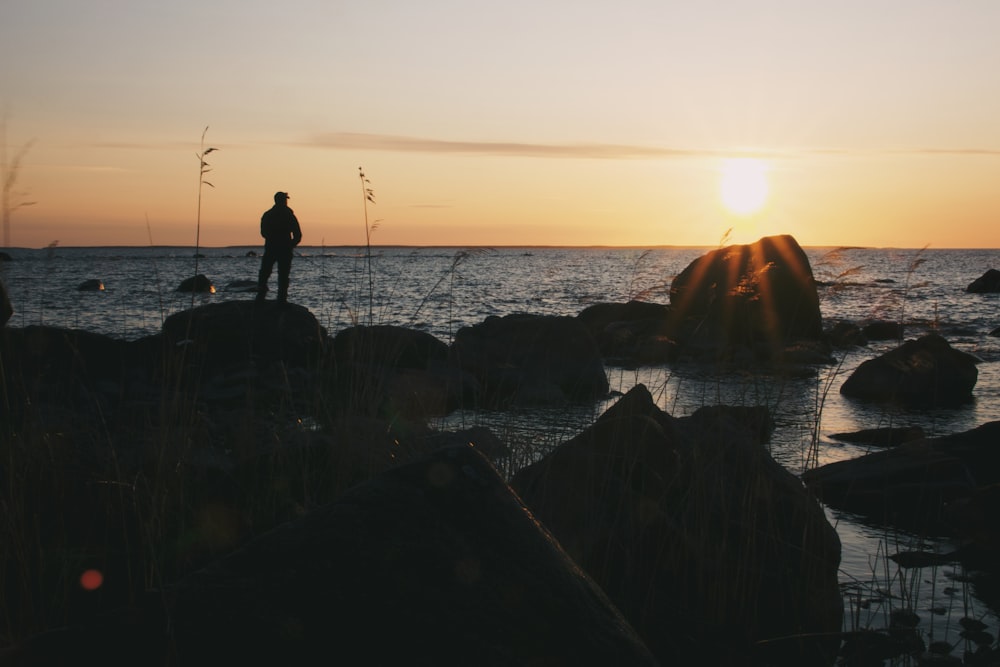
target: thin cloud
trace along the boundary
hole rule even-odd
[[[580,143],[576,144],[546,144],[519,142],[494,142],[458,141],[375,134],[341,132],[318,135],[308,141],[309,145],[340,150],[373,150],[446,154],[489,155],[507,157],[618,159],[644,159],[670,157],[686,157],[722,154],[716,152],[617,144]]]
[[[373,150],[399,152],[512,157],[637,160],[642,159],[725,157],[737,156],[776,159],[810,155],[841,157],[870,155],[959,156],[1000,156],[1000,149],[959,147],[955,148],[878,148],[874,149],[807,147],[795,150],[749,150],[724,151],[715,149],[688,149],[622,144],[582,143],[554,144],[515,142],[459,141],[366,133],[335,132],[316,135],[306,142],[310,146],[339,150]]]

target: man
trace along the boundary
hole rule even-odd
[[[266,211],[261,218],[261,234],[265,241],[265,247],[258,279],[257,302],[263,302],[268,289],[267,284],[276,261],[278,266],[278,291],[277,302],[286,304],[289,284],[290,268],[294,247],[300,243],[302,236],[299,223],[292,209],[287,206],[289,195],[284,192],[277,192],[274,196],[274,206]]]

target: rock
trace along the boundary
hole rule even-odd
[[[870,340],[876,341],[885,340],[902,340],[904,335],[904,330],[901,323],[881,320],[877,320],[866,323],[862,329],[862,333]]]
[[[994,421],[967,432],[937,438],[918,440],[849,460],[835,462],[804,472],[802,476],[803,482],[831,507],[859,514],[881,523],[903,527],[923,535],[932,534],[945,535],[954,533],[957,520],[947,507],[975,496],[978,488],[1000,483],[1000,422]]]
[[[882,402],[896,402],[916,407],[954,406],[969,402],[978,377],[977,358],[972,355],[956,350],[940,335],[929,334],[915,340],[911,340],[879,357],[862,362],[841,386],[840,393],[853,398]]]
[[[327,333],[309,310],[299,305],[273,302],[257,303],[247,300],[209,304],[172,314],[163,323],[163,336],[169,346],[186,348],[189,363],[208,372],[221,369],[244,368],[252,362],[256,368],[279,362],[287,366],[304,368],[316,364],[322,354]]]
[[[229,292],[233,292],[256,293],[258,290],[258,282],[254,280],[238,280],[228,283],[225,288],[225,291]]]
[[[407,664],[500,666],[517,665],[657,665],[656,661],[606,595],[572,561],[482,457],[469,447],[443,449],[433,456],[387,472],[351,490],[334,503],[270,531],[208,567],[182,579],[161,597],[167,613],[147,613],[129,626],[116,617],[101,617],[85,627],[43,635],[19,647],[24,664],[160,664],[169,650],[173,665],[349,663],[375,665]],[[143,643],[129,641],[137,635],[149,639]]]
[[[479,324],[458,329],[450,351],[451,364],[475,378],[480,388],[478,396],[470,397],[477,403],[485,406],[526,405],[560,405],[568,402],[589,400],[606,395],[609,386],[599,348],[584,324],[575,318],[567,317],[516,314],[503,317],[491,316]]]
[[[736,245],[712,251],[694,261],[673,279],[670,290],[672,329],[685,348],[690,348],[700,355],[725,356],[732,347],[749,348],[758,359],[778,356],[786,344],[797,339],[818,340],[822,335],[822,324],[815,282],[807,256],[791,235],[765,237],[750,245]]]
[[[448,364],[448,346],[429,333],[397,326],[352,326],[337,333],[333,341],[336,376],[341,395],[351,403],[342,407],[353,413],[371,412],[385,417],[400,416],[413,420],[443,415],[461,406],[464,393],[474,394],[474,381]]]
[[[837,579],[841,543],[820,507],[796,479],[771,458],[760,441],[773,427],[764,409],[706,408],[687,418],[674,419],[656,407],[647,389],[640,384],[611,407],[588,429],[514,475],[511,485],[537,517],[549,528],[573,559],[600,585],[663,664],[831,664],[838,643],[806,638],[809,634],[840,631],[843,605]]]
[[[91,332],[38,325],[22,328],[4,327],[0,332],[0,351],[2,379],[10,397],[5,405],[6,414],[16,422],[26,415],[47,411],[60,420],[77,421],[74,430],[110,414],[115,408],[143,391],[139,386],[149,382],[154,369],[159,367],[159,345],[148,346],[144,341],[127,342]],[[52,426],[69,427],[58,422]]]
[[[830,329],[824,333],[834,347],[839,349],[863,346],[868,345],[868,339],[859,326],[852,322],[840,321],[834,324]]]
[[[181,292],[212,293],[216,291],[215,287],[207,277],[202,274],[185,279],[180,283],[176,291]]]
[[[105,285],[98,279],[87,279],[79,284],[76,289],[79,291],[105,291]]]
[[[597,343],[603,357],[621,363],[655,363],[669,360],[674,356],[675,348],[665,340],[668,336],[669,306],[633,300],[626,303],[600,303],[589,306],[576,316],[587,328]]]
[[[6,252],[0,251],[0,262],[9,262],[14,260],[11,256],[11,255]]]
[[[992,337],[1000,337],[1000,327],[998,327],[990,332],[989,335]]]
[[[845,442],[858,443],[883,447],[889,447],[898,446],[907,442],[925,438],[923,428],[916,427],[892,427],[868,429],[847,433],[838,433],[830,435],[832,439]]]
[[[5,326],[12,316],[14,312],[10,299],[3,281],[0,281],[0,327]]]
[[[995,293],[1000,292],[1000,270],[994,269],[989,269],[981,276],[967,286],[966,291],[970,293]]]

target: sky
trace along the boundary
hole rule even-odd
[[[102,245],[259,245],[259,219],[277,191],[288,191],[308,245],[364,245],[366,217],[374,245],[716,245],[790,233],[804,246],[1000,247],[1000,3],[995,0],[702,0],[530,0],[481,1],[197,0],[0,0],[0,135],[7,178],[10,247]]]

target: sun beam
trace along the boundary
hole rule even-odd
[[[767,201],[769,190],[767,175],[769,166],[762,160],[754,158],[731,158],[723,161],[720,171],[720,198],[725,209],[734,214],[744,216],[755,213],[761,209]]]

